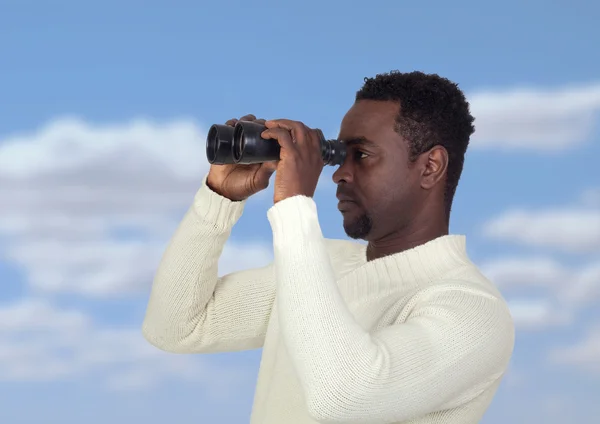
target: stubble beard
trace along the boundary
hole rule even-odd
[[[365,213],[361,215],[356,219],[348,223],[344,223],[344,229],[347,236],[353,239],[365,239],[371,231],[373,223],[371,218]]]

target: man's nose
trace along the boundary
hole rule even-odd
[[[333,181],[336,185],[342,182],[351,183],[353,180],[353,172],[350,158],[346,158],[342,165],[339,166],[337,170],[333,173],[332,177]]]

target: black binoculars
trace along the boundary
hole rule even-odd
[[[214,164],[253,164],[280,160],[280,146],[277,140],[261,138],[261,133],[267,129],[265,125],[247,121],[238,121],[234,127],[216,124],[212,125],[209,130],[206,142],[206,152],[209,163]],[[321,139],[321,154],[326,165],[341,165],[346,157],[345,145],[340,140],[327,140],[319,129],[318,131]]]

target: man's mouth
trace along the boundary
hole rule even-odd
[[[343,213],[352,209],[353,208],[357,207],[358,204],[354,197],[350,195],[339,190],[336,194],[338,201],[338,210]]]
[[[338,192],[337,194],[336,192],[336,197],[337,197],[339,201],[350,201],[354,202],[355,201],[353,197],[349,196],[349,195]]]
[[[343,198],[340,198],[339,202],[338,203],[338,210],[342,212],[342,213],[348,211],[353,208],[357,206],[357,204],[355,201]]]

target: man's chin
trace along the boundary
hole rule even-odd
[[[344,229],[347,236],[353,239],[360,239],[364,240],[368,235],[372,228],[372,222],[370,218],[365,214],[358,216],[354,216],[344,215],[343,224]]]

